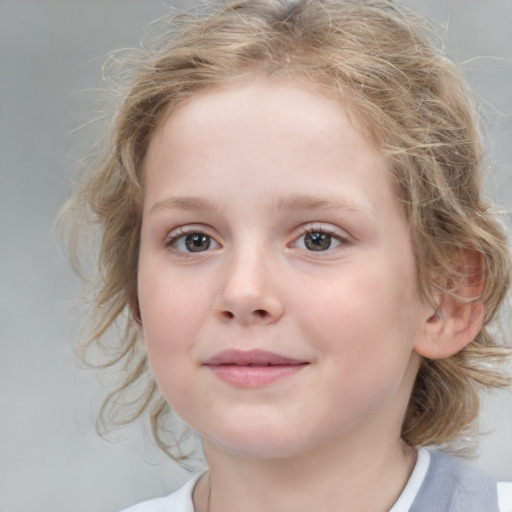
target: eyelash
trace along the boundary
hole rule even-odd
[[[182,257],[188,257],[194,254],[198,255],[204,252],[209,252],[211,242],[220,247],[220,245],[216,240],[203,229],[190,227],[188,228],[179,227],[170,234],[166,239],[165,246],[173,249],[176,253]],[[329,247],[325,250],[314,250],[302,249],[307,252],[316,253],[314,252],[327,253],[340,246],[345,246],[350,243],[349,239],[341,235],[334,230],[325,228],[324,226],[310,226],[301,227],[298,235],[289,246],[291,247],[296,246],[298,240],[307,235],[314,234],[327,235],[340,243],[333,248]],[[175,246],[180,239],[184,239],[191,235],[205,235],[209,240],[208,247],[203,251],[189,251],[177,249]]]
[[[204,229],[191,227],[187,228],[179,227],[172,232],[168,235],[165,241],[165,246],[174,249],[175,252],[181,256],[186,257],[191,254],[195,253],[192,251],[182,251],[173,246],[181,239],[185,239],[188,235],[205,235],[210,240],[210,244],[213,241],[216,245],[220,246],[213,237],[206,233]],[[197,251],[197,253],[204,252],[209,252],[207,251]]]
[[[299,236],[294,240],[293,244],[296,244],[299,239],[309,234],[320,234],[329,235],[333,239],[339,242],[339,245],[333,248],[329,247],[327,250],[319,251],[310,250],[306,252],[317,252],[324,253],[329,252],[339,246],[347,246],[350,242],[348,237],[344,236],[337,232],[333,229],[329,229],[323,226],[310,225],[301,227]]]

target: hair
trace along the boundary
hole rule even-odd
[[[137,293],[137,272],[145,153],[154,130],[178,104],[203,89],[238,82],[253,75],[319,86],[346,104],[364,135],[390,159],[396,189],[408,219],[415,253],[419,294],[432,302],[445,293],[457,297],[457,283],[467,271],[456,264],[460,250],[470,250],[481,258],[482,293],[468,300],[481,301],[485,308],[484,324],[476,338],[458,353],[446,359],[422,361],[403,422],[402,437],[411,446],[453,443],[475,432],[479,409],[479,390],[505,386],[510,381],[501,364],[511,353],[493,330],[509,284],[510,260],[504,232],[494,213],[482,198],[484,162],[475,101],[459,69],[438,49],[434,36],[422,18],[387,1],[335,0],[233,0],[193,13],[170,17],[161,23],[161,37],[150,47],[136,51],[125,62],[133,75],[109,128],[103,150],[91,163],[61,215],[73,260],[79,270],[81,254],[90,247],[83,233],[88,224],[96,226],[99,237],[96,279],[91,288],[91,328],[82,349],[97,347],[105,356],[103,367],[122,366],[121,380],[105,400],[100,415],[102,423],[126,424],[147,413],[158,445],[172,455],[174,450],[162,433],[168,431],[171,409],[159,392],[150,370],[145,352],[138,342],[140,318]],[[104,340],[113,327],[123,329],[110,344]]]

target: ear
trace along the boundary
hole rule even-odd
[[[458,276],[456,280],[449,278],[445,281],[454,283],[448,292],[439,297],[436,309],[428,314],[425,322],[423,331],[415,343],[415,350],[419,355],[431,359],[438,359],[450,357],[464,348],[476,337],[483,325],[485,314],[485,308],[480,299],[483,288],[483,276],[481,258],[478,252],[468,249],[464,249],[457,252],[453,262],[454,275]]]

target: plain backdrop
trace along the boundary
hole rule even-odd
[[[90,110],[97,89],[103,87],[101,67],[108,51],[138,45],[140,35],[150,21],[166,13],[179,3],[160,0],[0,0],[0,337],[0,512],[112,512],[139,500],[167,493],[189,478],[189,474],[160,455],[141,426],[122,434],[116,443],[101,440],[95,433],[95,418],[102,394],[94,373],[77,368],[71,348],[78,332],[71,306],[79,291],[78,282],[52,238],[52,227],[56,214],[69,192],[74,166],[90,141],[88,131],[74,130],[95,115]],[[476,91],[487,101],[490,124],[489,153],[494,167],[488,183],[489,193],[504,211],[512,207],[512,0],[405,1],[437,23],[449,55],[462,66]],[[486,400],[482,426],[494,430],[482,439],[480,454],[473,463],[502,479],[512,480],[512,395],[503,391]]]

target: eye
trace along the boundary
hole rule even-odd
[[[331,250],[347,242],[344,238],[339,235],[336,235],[323,229],[313,229],[306,231],[297,239],[295,243],[298,248],[310,251],[314,251],[318,252]]]
[[[189,233],[184,233],[171,237],[168,244],[179,252],[188,253],[195,253],[204,252],[214,248],[220,247],[218,243],[210,236],[201,232],[191,232]]]

